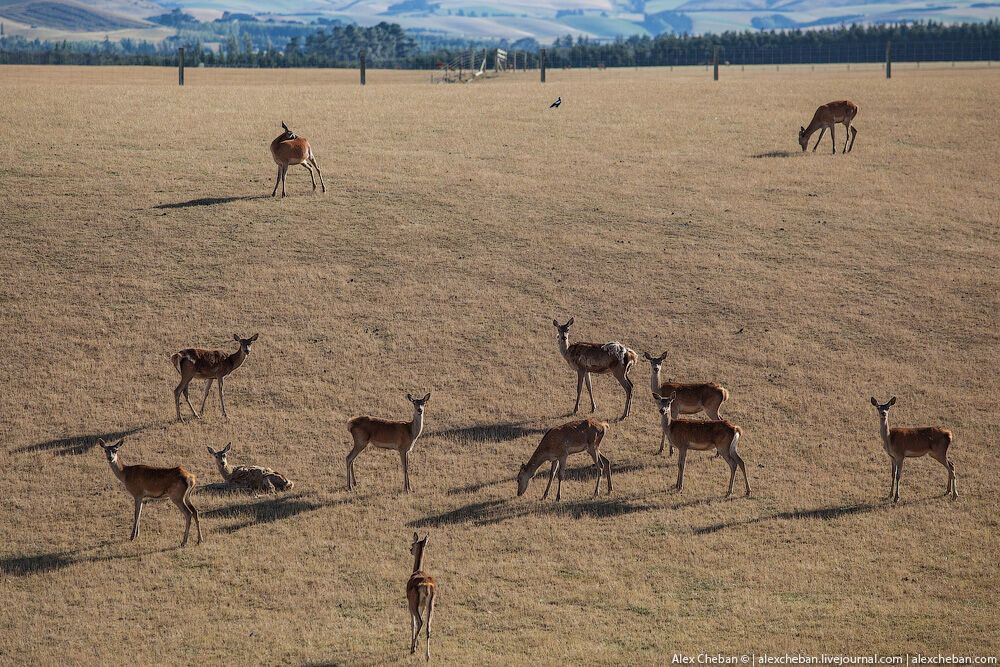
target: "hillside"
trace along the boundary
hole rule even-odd
[[[26,25],[73,32],[107,31],[122,30],[132,28],[150,28],[149,23],[126,15],[88,6],[73,0],[25,0],[0,3],[0,19],[6,19]]]

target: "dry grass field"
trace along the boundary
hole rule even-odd
[[[442,664],[664,664],[676,653],[997,653],[1000,524],[995,452],[1000,392],[999,68],[902,68],[887,82],[877,68],[727,70],[716,84],[704,70],[553,71],[543,87],[534,73],[465,86],[431,86],[428,73],[371,72],[363,90],[354,71],[189,71],[185,89],[167,69],[0,68],[0,536],[0,662],[7,664],[412,664],[404,592],[413,530],[430,533],[426,567],[440,581],[432,660]],[[660,434],[645,360],[636,365],[633,415],[611,426],[602,450],[613,463],[615,492],[592,499],[595,472],[585,454],[571,458],[561,502],[540,500],[547,466],[520,499],[513,478],[546,429],[567,420],[576,378],[559,354],[552,319],[576,318],[570,342],[619,340],[640,352],[671,350],[664,371],[673,378],[718,380],[732,392],[721,413],[740,426],[754,497],[723,500],[729,468],[706,453],[690,454],[683,495],[672,493],[677,457],[655,456]],[[297,483],[291,492],[270,497],[198,489],[205,543],[178,549],[184,520],[168,501],[148,504],[138,541],[128,542],[133,506],[96,443],[125,436],[122,462],[188,467],[203,486],[221,481],[207,447],[233,442],[233,462],[270,465]],[[226,380],[228,422],[214,392],[202,421],[174,422],[172,352],[187,346],[234,348],[232,333],[261,335],[246,363]],[[890,468],[869,397],[899,396],[892,425],[944,425],[954,431],[959,500],[944,499],[946,470],[927,457],[906,462],[898,506],[887,505]],[[358,491],[345,491],[346,421],[359,413],[409,419],[408,393],[434,392],[410,465],[414,492],[404,496],[398,456],[370,448],[356,460]],[[853,154],[800,153],[795,135],[819,103],[847,97],[860,106]],[[267,148],[283,120],[312,142],[329,192],[313,195],[305,169],[290,169],[286,200],[269,198],[275,173]],[[609,375],[593,380],[600,419],[618,416],[624,394]]]

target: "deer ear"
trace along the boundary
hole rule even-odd
[[[99,438],[97,444],[104,448],[107,446],[105,441],[103,438]]]
[[[674,392],[671,393],[670,398],[672,400],[676,399],[677,394],[675,390]]]
[[[417,542],[419,540],[419,536],[417,532],[414,532],[413,535],[413,542]]]
[[[429,391],[424,398],[422,400],[424,403],[429,402],[431,397],[431,393]]]
[[[207,446],[207,451],[211,454],[209,455],[215,456],[217,452],[210,446]]]
[[[407,400],[411,402],[414,400],[411,394],[407,392],[406,396]]]
[[[805,128],[801,126],[800,127],[800,134],[805,132]]]
[[[223,454],[224,454],[228,452],[231,448],[232,443],[230,442],[219,452]]]
[[[652,392],[653,399],[658,401],[662,400],[662,398],[657,392]]]
[[[251,343],[255,342],[258,338],[259,337],[259,333],[255,333],[249,340]]]
[[[575,317],[571,317],[569,321],[567,322],[566,326],[570,326],[574,324],[575,320]]]
[[[558,328],[559,326],[559,324],[557,320],[555,319],[554,318],[552,322],[553,326],[554,326]]]
[[[879,404],[875,398],[876,397],[871,397],[870,401],[873,406],[878,407]]]
[[[661,361],[665,359],[667,355],[668,351],[665,350],[660,356],[659,359]]]
[[[423,541],[424,541],[425,546],[429,540],[429,533],[426,533]]]
[[[240,336],[239,335],[234,333],[233,335],[233,339],[237,342],[240,342],[241,340]]]
[[[647,361],[651,361],[654,359],[653,358],[648,352],[644,351],[643,352],[644,357]]]
[[[896,405],[895,404],[897,399],[894,395],[890,400],[888,404],[890,406]]]

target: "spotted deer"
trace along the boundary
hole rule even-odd
[[[677,419],[679,415],[695,414],[702,411],[712,420],[722,420],[719,412],[720,406],[729,396],[729,392],[722,386],[714,382],[704,383],[683,383],[661,380],[662,365],[667,355],[667,350],[657,358],[644,351],[644,357],[651,365],[651,389],[654,395],[668,396],[674,393],[677,397],[672,403],[672,418]],[[662,454],[666,437],[664,432],[657,455]],[[674,448],[671,444],[668,456],[672,456]]]
[[[221,474],[227,485],[247,489],[254,491],[270,492],[291,490],[295,483],[271,469],[259,466],[249,466],[245,465],[233,466],[229,463],[228,456],[232,445],[230,441],[225,447],[218,451],[209,446],[207,448],[208,452],[215,460]]]
[[[835,124],[842,123],[848,131],[849,137],[845,137],[843,153],[852,151],[858,128],[852,126],[852,122],[858,112],[857,105],[847,100],[826,103],[818,107],[808,127],[800,127],[799,136],[799,142],[803,152],[806,151],[809,139],[816,130],[820,129],[820,135],[812,150],[815,152],[826,130],[829,129],[831,133],[832,153],[836,154],[836,145],[834,133]]]
[[[953,434],[948,430],[936,427],[889,428],[888,410],[895,404],[897,399],[894,395],[887,403],[881,404],[872,396],[870,402],[877,410],[880,422],[880,433],[884,448],[892,462],[892,471],[890,491],[888,498],[894,503],[899,501],[899,487],[903,461],[907,458],[914,458],[928,455],[943,465],[949,471],[945,495],[951,494],[952,499],[958,498],[955,466],[947,455],[949,447],[953,441]]]
[[[598,343],[580,342],[569,345],[569,330],[576,318],[571,318],[565,325],[561,325],[554,319],[552,323],[557,330],[559,348],[560,352],[571,368],[577,372],[577,396],[573,411],[574,415],[578,413],[583,384],[586,384],[591,402],[591,412],[595,412],[597,408],[592,389],[591,374],[611,374],[616,378],[626,392],[626,400],[624,410],[619,420],[623,420],[629,416],[634,386],[628,374],[638,358],[635,352],[618,342]]]
[[[259,334],[255,334],[249,338],[245,339],[233,333],[233,338],[239,345],[237,352],[229,353],[222,350],[210,350],[198,348],[187,348],[173,354],[170,359],[174,367],[181,376],[181,380],[174,391],[177,420],[183,421],[180,410],[180,398],[182,394],[195,418],[201,418],[199,412],[195,410],[190,400],[188,390],[190,382],[194,379],[208,379],[200,410],[203,414],[213,381],[218,381],[219,395],[223,416],[228,418],[224,398],[224,378],[241,366],[250,354],[253,343],[258,339]]]
[[[554,476],[558,473],[558,480],[556,500],[561,500],[561,484],[568,457],[572,454],[586,452],[591,456],[598,471],[598,475],[593,496],[599,495],[602,473],[607,475],[607,494],[613,491],[612,483],[611,464],[608,458],[600,453],[600,447],[608,429],[608,423],[589,419],[570,421],[546,432],[528,462],[520,467],[517,477],[517,496],[522,496],[526,491],[531,480],[540,466],[551,460],[548,482],[541,500],[546,500]]]
[[[419,635],[422,626],[426,624],[425,653],[425,660],[430,660],[431,623],[435,606],[436,583],[434,578],[422,569],[425,551],[429,535],[420,540],[418,533],[414,532],[410,552],[414,557],[414,563],[412,573],[406,584],[406,594],[411,620],[411,655],[416,652]],[[421,617],[426,613],[426,621]]]
[[[432,394],[428,393],[422,398],[413,398],[409,393],[405,396],[413,405],[413,418],[409,421],[396,421],[367,416],[360,416],[353,419],[348,423],[348,429],[352,436],[354,443],[353,449],[347,455],[347,487],[350,492],[356,484],[354,469],[354,459],[370,444],[382,449],[396,450],[400,456],[404,478],[404,493],[411,490],[408,471],[409,455],[422,431],[423,425],[425,404],[429,402]]]
[[[322,191],[326,191],[321,172],[308,140],[295,134],[282,122],[283,132],[271,142],[270,149],[274,162],[278,165],[276,183],[271,197],[276,196],[279,182],[282,190],[281,196],[286,197],[285,183],[288,167],[300,164],[309,171],[312,181],[312,189],[316,191],[316,182],[313,170],[319,175]]]

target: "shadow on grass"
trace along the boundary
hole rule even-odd
[[[512,423],[503,423],[474,425],[466,427],[448,429],[432,432],[425,434],[456,440],[488,442],[506,442],[530,435],[540,435],[548,429],[524,426],[529,422]]]
[[[193,207],[211,206],[239,201],[245,201],[261,199],[268,199],[269,195],[261,195],[222,197],[210,197],[194,199],[182,202],[160,204],[153,207],[155,209],[177,209]]]
[[[97,445],[100,439],[110,442],[133,435],[153,426],[166,422],[150,422],[121,431],[79,435],[55,439],[15,448],[13,453],[23,453],[55,450],[55,454],[60,456],[84,454]]]
[[[554,500],[555,489],[552,489],[548,500],[535,504],[531,499],[513,497],[509,499],[484,501],[470,504],[436,515],[429,516],[410,522],[408,526],[416,528],[437,527],[467,523],[479,526],[499,524],[506,521],[532,515],[563,515],[579,519],[584,517],[601,518],[615,517],[655,509],[652,505],[640,504],[628,499],[602,496],[585,500]],[[606,488],[602,481],[602,494]]]
[[[697,535],[710,534],[726,529],[754,525],[768,521],[789,519],[793,520],[808,519],[834,520],[841,517],[865,513],[885,507],[887,503],[880,503],[876,504],[856,504],[807,510],[799,510],[775,513],[771,515],[736,521],[714,524],[692,530]]]
[[[303,513],[317,510],[324,507],[347,503],[352,499],[347,498],[325,503],[307,499],[304,493],[294,494],[234,503],[224,507],[201,511],[201,517],[242,520],[236,523],[219,527],[220,532],[232,533],[251,526],[285,520]]]
[[[126,560],[176,550],[180,546],[175,546],[147,550],[139,552],[110,555],[77,556],[81,551],[65,551],[6,558],[0,559],[0,573],[10,576],[23,577],[46,573],[63,569],[72,565],[91,562],[103,562],[117,560]],[[107,542],[100,546],[107,546]]]
[[[751,157],[756,159],[767,158],[786,158],[793,157],[799,154],[799,152],[787,151],[781,150],[779,151],[771,151],[752,155]]]
[[[494,486],[509,485],[516,490],[516,478],[517,470],[513,469],[509,477],[486,482],[477,482],[448,490],[447,495],[457,495],[475,493]],[[595,480],[597,468],[592,465],[582,466],[567,469],[564,474],[563,481]],[[644,469],[646,465],[634,464],[616,465],[612,460],[612,475],[627,474]],[[541,479],[543,483],[547,482],[548,468],[544,464],[535,477]]]

